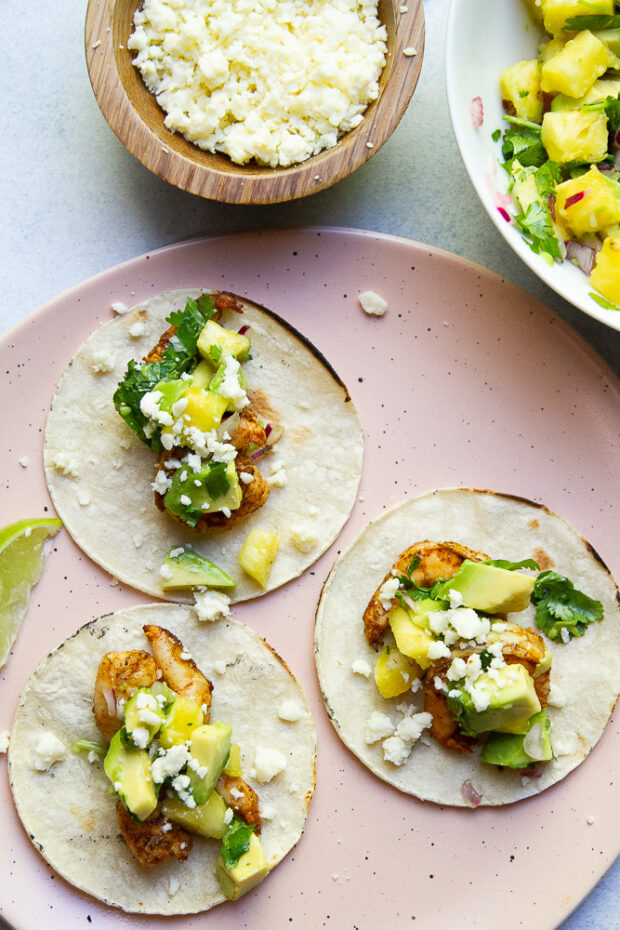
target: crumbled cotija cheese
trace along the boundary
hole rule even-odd
[[[241,165],[253,158],[259,163],[274,167],[295,164],[335,144],[341,134],[360,124],[366,106],[378,96],[378,81],[386,59],[386,30],[377,17],[378,0],[146,0],[136,13],[128,47],[137,53],[134,59],[146,85],[166,113],[165,125],[206,150],[222,152]]]

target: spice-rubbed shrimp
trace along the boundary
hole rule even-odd
[[[158,865],[169,859],[176,858],[180,863],[186,860],[192,847],[192,838],[188,833],[178,826],[169,822],[161,813],[156,812],[144,822],[136,821],[118,799],[116,805],[117,818],[122,835],[135,858],[144,866]]]
[[[181,642],[167,629],[153,625],[144,625],[143,630],[152,647],[156,662],[161,670],[166,684],[175,692],[191,700],[200,706],[210,707],[211,703],[212,684],[198,668],[193,659],[189,658]],[[208,720],[208,711],[204,717]]]
[[[419,565],[411,574],[412,581],[422,587],[430,587],[438,581],[453,577],[465,558],[475,562],[487,559],[486,555],[468,548],[458,543],[448,541],[439,543],[426,540],[414,544],[400,555],[373,595],[364,613],[364,626],[366,638],[370,645],[379,646],[383,640],[383,635],[388,625],[389,610],[382,606],[380,595],[381,586],[392,577],[394,572],[403,575],[414,557],[419,557]]]
[[[104,655],[99,666],[94,689],[93,711],[97,726],[104,737],[109,741],[122,725],[122,710],[119,711],[119,700],[128,700],[139,687],[148,687],[153,684],[158,676],[157,665],[152,655],[143,650],[133,650],[124,652],[111,652]]]
[[[261,825],[258,796],[254,790],[240,777],[222,773],[216,785],[215,790],[240,818],[250,825],[254,825],[256,834],[260,833]]]

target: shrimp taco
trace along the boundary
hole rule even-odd
[[[585,759],[603,732],[620,692],[620,611],[617,585],[596,553],[567,522],[540,504],[488,491],[447,488],[408,500],[370,523],[338,559],[324,587],[317,614],[315,646],[317,668],[326,709],[342,741],[379,777],[418,798],[455,806],[500,805],[528,797],[559,781]]]
[[[153,914],[184,914],[206,910],[227,898],[234,899],[256,887],[300,839],[314,787],[316,740],[312,717],[300,687],[284,663],[258,635],[237,621],[221,620],[200,629],[192,610],[182,605],[153,605],[123,610],[89,622],[42,662],[29,680],[18,705],[9,749],[9,777],[15,804],[28,835],[49,864],[71,884],[110,905],[129,911]]]
[[[295,330],[268,310],[227,293],[195,291],[178,291],[149,299],[98,328],[82,345],[63,374],[54,397],[46,428],[45,462],[48,485],[56,509],[74,540],[92,559],[121,580],[154,596],[191,602],[186,588],[202,585],[218,589],[235,602],[266,592],[301,574],[336,538],[352,509],[361,474],[363,432],[347,390],[323,357]]]

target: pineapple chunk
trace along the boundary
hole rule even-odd
[[[217,322],[209,319],[199,337],[197,343],[198,350],[205,359],[212,360],[210,350],[212,346],[222,351],[227,351],[236,358],[242,360],[247,357],[250,349],[250,341],[246,336],[220,326]]]
[[[238,562],[247,574],[259,583],[261,587],[266,588],[279,547],[279,540],[277,535],[273,532],[257,528],[250,531],[239,553]]]
[[[227,774],[232,776],[241,777],[243,773],[241,763],[241,759],[240,748],[238,744],[232,742],[230,749],[229,757],[223,771]]]
[[[506,109],[517,117],[540,123],[542,116],[543,103],[540,85],[540,66],[537,60],[523,60],[505,69],[501,76],[501,86],[502,100]]]
[[[605,100],[609,96],[616,98],[620,95],[620,80],[599,79],[594,82],[585,95],[579,98],[575,98],[569,97],[563,94],[559,94],[551,101],[551,110],[579,109],[584,105]]]
[[[614,13],[614,5],[613,0],[541,0],[544,25],[547,31],[554,35],[562,31],[568,18],[581,15],[604,14],[610,15]]]
[[[620,205],[610,184],[595,166],[581,176],[561,183],[556,188],[556,213],[577,238],[588,233],[595,233],[620,221]],[[572,200],[581,194],[585,194],[581,199]]]
[[[584,30],[566,43],[562,50],[543,63],[541,70],[541,88],[546,93],[562,93],[570,97],[577,98],[583,96],[595,81],[608,69],[615,59],[607,47],[588,30]]]
[[[604,240],[602,248],[597,254],[594,267],[590,277],[590,282],[592,286],[611,302],[620,306],[620,238],[609,237]]]
[[[539,46],[539,57],[541,64],[543,64],[562,50],[568,39],[568,36],[557,36],[547,42],[543,43]]]
[[[177,695],[171,707],[168,712],[163,726],[159,733],[159,743],[165,750],[176,744],[184,744],[196,729],[204,723],[204,715],[200,706],[190,699],[182,695]]]
[[[188,401],[180,417],[182,425],[180,431],[175,426],[164,426],[161,431],[162,435],[171,435],[174,439],[176,444],[182,443],[189,438],[189,431],[193,426],[204,432],[209,432],[220,424],[223,415],[227,408],[228,403],[226,399],[212,392],[206,391],[199,387],[191,386],[183,396]]]
[[[382,697],[387,698],[396,697],[411,689],[412,681],[422,673],[419,665],[403,654],[395,647],[386,647],[378,657],[375,667],[375,682]]]
[[[620,56],[620,29],[608,29],[604,30],[600,30],[593,32],[609,49],[615,56]]]
[[[598,112],[585,112],[570,110],[545,113],[542,124],[541,139],[550,159],[560,163],[577,162],[595,163],[604,159],[607,153],[608,138],[606,114]]]

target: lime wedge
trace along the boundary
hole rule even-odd
[[[44,543],[50,537],[55,535],[62,526],[60,519],[48,519],[35,518],[20,520],[0,530],[0,667],[5,664],[27,609],[31,590],[41,576],[44,565]]]

